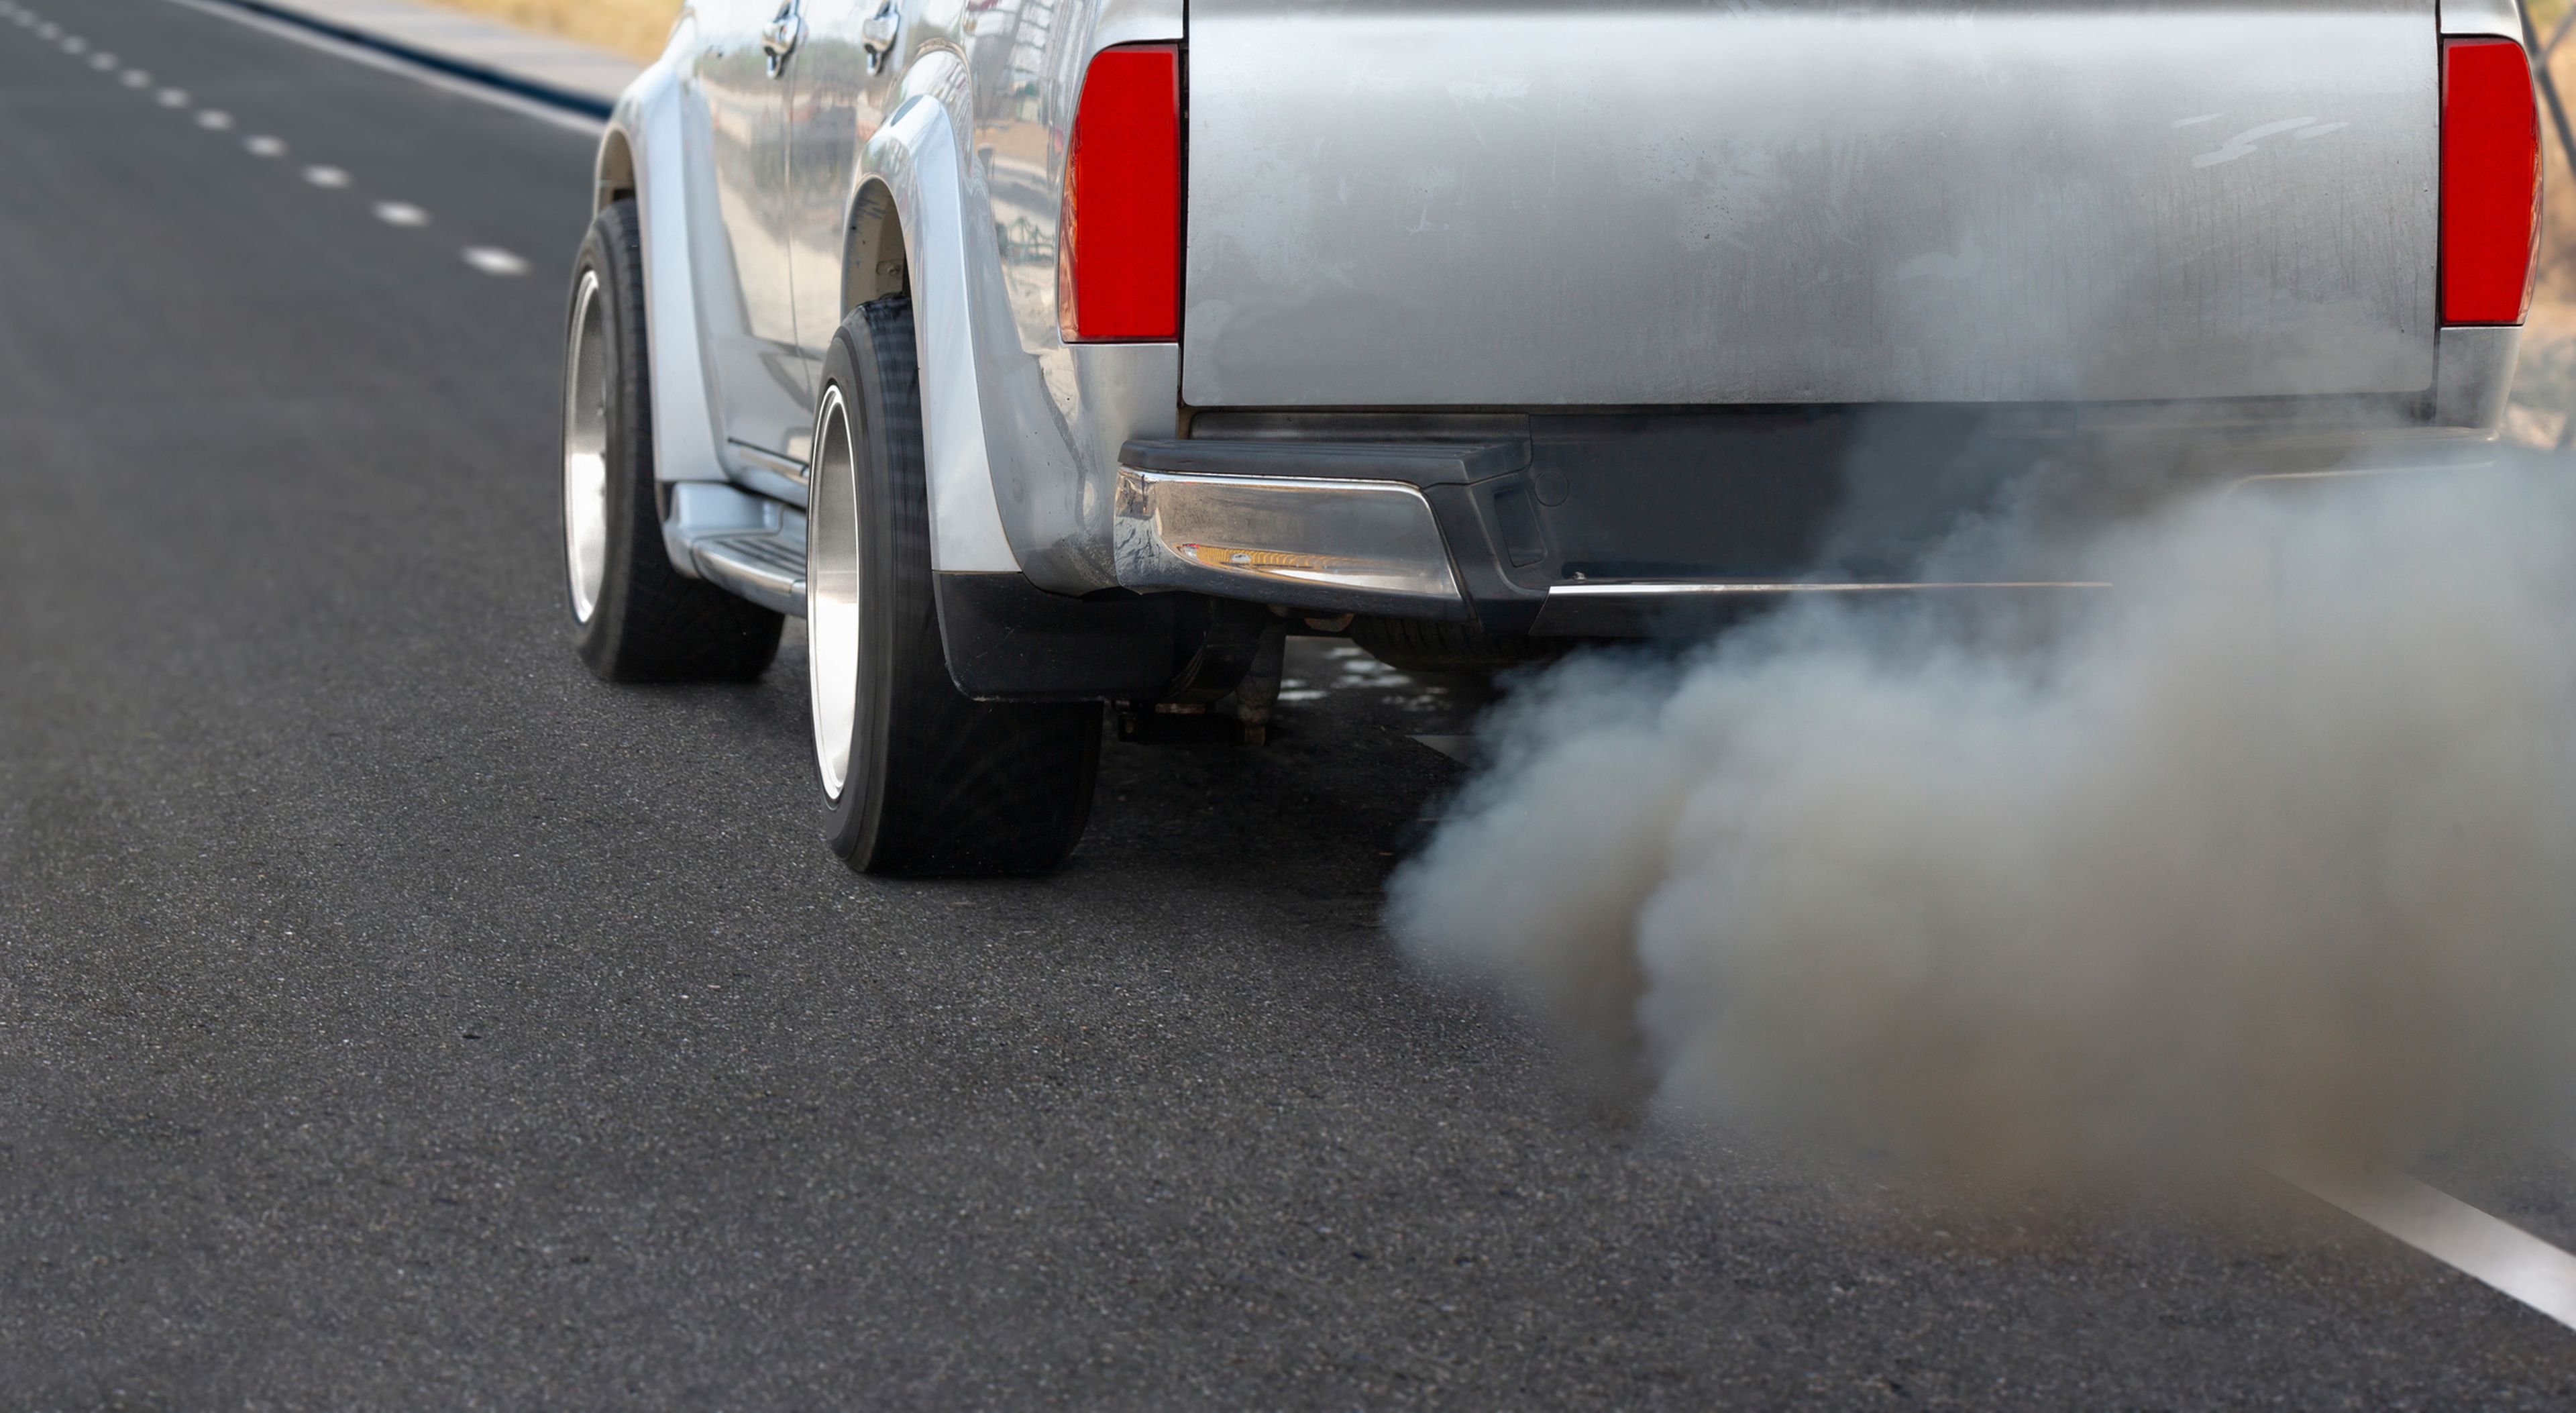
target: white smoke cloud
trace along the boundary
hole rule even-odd
[[[1493,760],[1391,887],[1390,925],[1420,964],[1501,986],[1554,1018],[1585,1048],[1635,1066],[1667,1117],[1792,1125],[1923,1157],[2020,1171],[2295,1150],[2398,1157],[2523,1074],[2576,1014],[2576,494],[2545,470],[2347,479],[2285,492],[2206,493],[2122,527],[2047,546],[2055,563],[2117,585],[2046,618],[1980,604],[1807,603],[1673,662],[1610,654],[1577,658],[1521,686],[1485,726]]]

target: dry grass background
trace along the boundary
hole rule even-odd
[[[2541,277],[2507,422],[2507,438],[2524,444],[2551,445],[2560,439],[2576,406],[2576,177],[2544,113],[2544,147],[2546,151],[2546,192]],[[2552,57],[2551,73],[2564,98],[2576,105],[2576,31]],[[2531,7],[2544,39],[2576,0],[2542,0]]]
[[[523,28],[586,43],[646,62],[658,56],[680,8],[680,0],[435,0],[446,7],[483,14]]]

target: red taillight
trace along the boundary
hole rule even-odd
[[[2444,49],[2442,154],[2442,321],[2448,324],[2515,324],[2526,318],[2535,269],[2542,181],[2540,136],[2532,75],[2521,45],[2504,39],[2447,40]]]
[[[1180,112],[1180,51],[1175,45],[1141,45],[1104,49],[1092,60],[1085,79],[1070,139],[1059,242],[1059,320],[1066,341],[1175,340],[1179,329],[1182,170]]]

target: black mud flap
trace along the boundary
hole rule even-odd
[[[1018,573],[940,573],[935,576],[937,605],[948,667],[958,689],[977,700],[1158,700],[1173,680],[1183,596],[1111,593],[1085,600],[1046,592]]]

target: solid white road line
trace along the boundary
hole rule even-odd
[[[349,186],[350,178],[346,171],[332,166],[313,166],[307,168],[304,174],[306,181],[318,187],[333,189]]]
[[[408,77],[418,82],[586,135],[597,135],[606,126],[602,120],[440,72],[382,52],[212,0],[170,0],[176,4],[238,23],[341,58]]]
[[[244,146],[251,154],[264,158],[275,158],[283,155],[287,150],[287,144],[281,139],[267,135],[257,135],[246,140]]]
[[[470,247],[462,252],[462,258],[472,267],[487,274],[506,277],[526,275],[531,267],[525,259],[509,251],[493,247]]]
[[[385,223],[400,227],[419,227],[429,223],[429,214],[420,207],[408,203],[389,201],[377,204],[374,208],[374,214]]]
[[[2283,1173],[2289,1181],[2402,1242],[2449,1265],[2561,1323],[2576,1329],[2576,1257],[2415,1179],[2396,1173],[2349,1176]]]
[[[229,114],[220,110],[207,110],[198,114],[196,121],[199,126],[211,130],[225,130],[233,126],[233,119]]]

